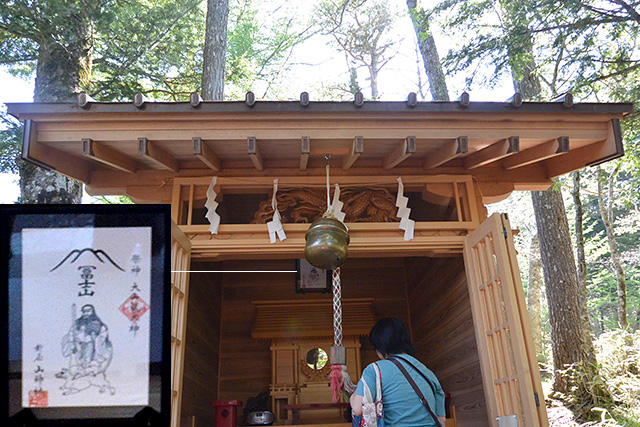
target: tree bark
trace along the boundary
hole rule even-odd
[[[533,337],[534,345],[538,362],[546,361],[542,333],[541,306],[542,263],[540,257],[539,240],[537,234],[532,236],[530,248],[527,295],[527,304]]]
[[[593,364],[582,320],[577,273],[572,251],[570,234],[563,199],[555,180],[551,188],[543,192],[531,192],[540,242],[540,248],[548,302],[554,370],[554,390],[564,393],[570,393],[577,397],[578,407],[573,408],[579,419],[586,419],[593,415],[590,410],[594,406],[611,406],[611,395],[604,387],[591,381],[597,376],[597,366]],[[573,378],[560,372],[575,363],[580,374]]]
[[[440,101],[448,101],[450,100],[445,78],[433,36],[431,30],[430,32],[428,17],[423,9],[417,10],[417,0],[407,0],[406,2],[417,38],[420,52],[422,56],[425,69],[429,82],[430,90],[433,100]]]
[[[69,9],[68,24],[63,34],[54,34],[60,39],[52,40],[44,37],[40,42],[34,93],[34,102],[66,102],[73,101],[76,94],[80,92],[82,87],[87,85],[91,77],[92,47],[93,43],[89,20],[75,2],[70,2]],[[20,203],[41,203],[60,204],[80,203],[82,195],[82,184],[74,180],[19,159],[18,163],[20,178]]]
[[[227,29],[229,9],[229,4],[228,0],[207,0],[207,10],[205,36],[203,56],[202,93],[203,100],[224,100],[225,69],[227,44]]]
[[[605,207],[603,191],[603,181],[605,180],[604,171],[598,166],[598,203],[600,214],[604,224],[610,249],[611,259],[617,279],[617,313],[619,326],[623,329],[628,329],[627,310],[627,298],[625,274],[621,262],[613,228],[613,185],[619,169],[619,164],[614,170],[609,177],[608,182],[609,187],[608,202]]]
[[[577,269],[578,284],[580,304],[580,312],[585,333],[585,344],[592,364],[596,365],[595,351],[591,334],[591,329],[587,304],[587,266],[585,254],[585,243],[583,229],[583,208],[580,196],[581,183],[580,182],[580,171],[572,172],[573,184],[573,188],[571,192],[573,198],[575,209],[575,220],[574,231],[576,243]]]

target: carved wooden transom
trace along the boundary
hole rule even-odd
[[[341,189],[341,200],[344,204],[342,211],[346,213],[345,222],[396,222],[400,220],[396,216],[395,196],[384,188],[368,188],[364,189],[352,188]],[[311,223],[322,216],[327,207],[326,192],[322,189],[291,189],[289,190],[279,190],[277,194],[278,209],[282,217],[282,223]],[[271,196],[269,199],[261,202],[252,222],[256,224],[262,224],[273,219],[273,209],[271,205]]]

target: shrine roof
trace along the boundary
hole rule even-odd
[[[130,194],[128,187],[145,185],[157,187],[175,177],[226,176],[323,176],[326,154],[331,154],[334,175],[472,175],[489,196],[516,190],[546,189],[554,177],[591,165],[624,155],[619,121],[634,109],[631,103],[573,103],[568,96],[557,102],[524,102],[516,97],[507,102],[469,102],[468,98],[448,102],[417,102],[415,98],[404,101],[318,102],[301,97],[301,101],[256,101],[248,96],[246,101],[203,101],[193,95],[190,102],[151,102],[137,96],[134,102],[94,102],[82,93],[75,103],[9,103],[8,112],[24,122],[23,158],[84,182],[91,194]],[[155,196],[148,201],[162,201]]]

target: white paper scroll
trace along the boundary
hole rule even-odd
[[[220,223],[220,217],[216,210],[219,204],[219,203],[215,201],[217,194],[214,189],[218,177],[214,176],[206,192],[207,200],[205,206],[207,209],[207,213],[205,216],[210,223],[209,230],[212,234],[218,234],[218,231]]]
[[[344,203],[339,200],[340,194],[340,189],[338,184],[336,182],[335,189],[333,199],[331,206],[331,211],[335,217],[335,218],[344,223],[344,219],[346,215],[342,210]]]
[[[267,223],[270,240],[271,244],[276,242],[276,235],[282,241],[286,239],[286,235],[283,228],[281,221],[281,216],[278,210],[277,205],[277,199],[276,199],[278,184],[278,179],[274,179],[274,185],[272,201],[272,207],[274,210],[273,220]]]
[[[150,344],[151,312],[162,307],[152,306],[151,289],[152,232],[150,227],[67,227],[63,228],[24,228],[21,233],[22,251],[22,406],[59,408],[76,407],[142,406],[150,405],[149,367],[158,353]],[[132,321],[137,327],[132,334]]]
[[[397,208],[398,206],[398,211],[396,216],[401,219],[400,222],[399,228],[405,231],[404,238],[405,241],[413,240],[414,236],[415,221],[409,219],[411,209],[407,207],[408,199],[407,197],[403,195],[404,189],[401,177],[397,178],[398,184],[398,189],[396,203]]]

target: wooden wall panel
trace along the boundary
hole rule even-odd
[[[185,353],[183,396],[181,416],[181,427],[191,427],[193,416],[195,416],[195,427],[213,426],[215,419],[215,413],[210,406],[210,401],[217,401],[220,330],[221,301],[222,293],[222,274],[192,273],[190,279],[190,290],[188,310]],[[216,270],[216,264],[206,264],[193,262],[191,270]]]
[[[252,301],[269,300],[297,300],[320,299],[331,300],[331,293],[313,293],[301,294],[295,293],[295,273],[223,273],[222,335],[218,400],[241,400],[245,404],[247,399],[267,390],[271,381],[271,363],[270,342],[265,340],[256,340],[251,337],[251,331],[254,313]],[[375,314],[378,318],[393,316],[408,320],[404,263],[401,258],[388,258],[386,259],[350,259],[343,267],[341,273],[343,298],[376,298],[373,306]],[[225,261],[222,268],[227,271],[248,270],[295,270],[295,262],[291,260],[258,260],[254,261]],[[365,337],[362,341],[362,367],[378,358]],[[244,410],[240,406],[239,415]]]
[[[417,356],[437,375],[445,391],[451,394],[451,402],[456,408],[459,427],[481,427],[489,425],[487,415],[478,354],[473,327],[473,323],[463,262],[462,257],[452,258],[405,258],[408,294],[408,300],[412,333]]]

